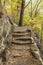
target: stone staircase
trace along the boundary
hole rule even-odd
[[[0,49],[0,53],[2,51],[5,49],[5,52],[2,54],[2,57],[0,57],[0,65],[43,65],[43,62],[41,56],[40,56],[40,51],[37,45],[35,42],[33,36],[32,36],[32,31],[31,31],[31,28],[27,26],[22,26],[22,27],[19,27],[15,25],[11,27],[12,22],[11,21],[10,19],[8,19],[8,16],[6,17],[5,16],[3,17],[2,15],[0,19],[0,43],[2,43],[2,44],[0,44],[0,47],[1,49]],[[8,35],[9,34],[8,39],[7,39],[7,43],[8,45],[7,46],[3,44],[3,42],[5,39],[7,37],[6,34]],[[9,34],[9,28],[13,28],[11,29],[11,33]],[[2,34],[3,34],[3,38],[2,38],[3,40],[1,41],[1,36],[2,36]],[[3,31],[5,32],[3,33]],[[7,26],[7,25],[9,25]],[[4,28],[4,27],[6,27]],[[9,27],[7,28],[7,27]],[[9,21],[10,21],[10,22]],[[11,22],[11,23],[10,23]],[[5,31],[4,30],[5,30]],[[6,32],[6,33],[5,33]],[[6,37],[5,36],[6,36]]]
[[[27,26],[23,26],[25,27],[12,27],[12,31],[11,36],[12,34],[12,40],[10,41],[11,43],[10,42],[6,49],[6,65],[43,65],[43,62],[40,55],[40,52],[35,42],[34,43],[34,39],[32,37],[31,32],[31,28]]]
[[[5,51],[3,52],[2,57],[0,56],[0,65],[43,65],[43,62],[41,56],[40,56],[40,51],[35,41],[34,41],[34,38],[32,37],[32,31],[31,31],[31,28],[27,26],[24,26],[24,27],[18,27],[18,26],[15,26],[15,25],[11,27],[9,27],[9,26],[11,26],[10,24],[13,24],[12,21],[9,19],[9,17],[7,16],[7,20],[6,17],[4,18],[4,16],[8,15],[4,11],[5,15],[3,16],[3,17],[2,16],[0,16],[0,30],[2,30],[0,31],[1,34],[0,35],[2,34],[1,31],[3,31],[3,25],[1,25],[1,24],[4,24],[2,23],[4,21],[8,23],[10,22],[9,26],[7,26],[8,27],[8,29],[5,29],[9,31],[9,28],[13,28],[11,29],[11,32],[6,42],[7,42],[7,46],[5,47],[5,45],[4,45],[1,47],[1,45],[0,45],[1,48],[2,48],[3,51],[3,46],[5,47]],[[6,35],[4,36],[4,34],[3,35],[4,38]],[[8,24],[5,24],[5,25],[8,25]],[[1,43],[1,40],[0,40],[0,43]],[[7,27],[5,26],[5,28]],[[5,33],[8,34],[8,33]],[[1,21],[2,21],[2,22]],[[15,26],[15,27],[14,27]],[[2,29],[1,28],[2,28]],[[1,39],[1,38],[0,39]]]
[[[13,39],[12,43],[21,44],[31,44],[32,40],[31,42],[31,34],[30,31],[31,33],[30,29],[28,32],[27,27],[26,28],[24,27],[15,27],[12,34],[13,38]]]

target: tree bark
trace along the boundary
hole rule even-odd
[[[5,7],[6,0],[4,0],[4,5]]]
[[[0,6],[1,4],[1,0],[0,1]]]
[[[2,5],[1,0],[0,1],[0,12],[1,10]]]
[[[3,11],[2,8],[2,1],[0,0],[0,18],[1,18],[3,13],[1,12]]]
[[[24,11],[25,2],[26,1],[22,0],[21,9],[20,15],[19,26],[22,26],[23,21],[23,17]]]

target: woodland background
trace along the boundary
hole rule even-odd
[[[20,26],[24,25],[29,26],[31,26],[35,34],[36,34],[40,37],[39,38],[43,39],[43,0],[2,0],[2,3],[5,7],[9,16],[11,16],[12,20],[13,18],[14,23],[18,24]]]

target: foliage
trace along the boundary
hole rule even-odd
[[[30,2],[26,8],[24,8],[24,17],[23,17],[23,25],[29,25],[29,26],[31,25],[35,33],[36,33],[41,36],[41,30],[43,30],[41,29],[43,25],[41,25],[42,24],[42,20],[43,20],[43,0],[40,1],[40,0],[32,0],[33,2],[31,3],[31,0],[30,0]],[[20,18],[21,4],[22,4],[22,0],[2,0],[3,4],[4,4],[4,1],[7,1],[5,2],[5,7],[6,7],[6,9],[9,15],[11,15],[13,20],[14,20],[14,22],[16,22],[18,24]],[[37,6],[37,4],[39,5]],[[31,17],[31,15],[33,16]],[[32,14],[31,14],[32,13]],[[43,32],[42,32],[43,33]],[[43,35],[43,34],[42,35]]]

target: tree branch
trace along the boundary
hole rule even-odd
[[[37,0],[36,4],[33,10],[34,11],[34,9],[36,10],[41,2],[42,0],[41,0],[38,2],[38,0]],[[35,9],[36,8],[36,9]]]
[[[29,5],[30,1],[28,3],[24,8],[24,9]]]
[[[34,10],[35,9],[38,2],[38,0],[37,1],[34,7],[33,12]]]
[[[41,0],[40,0],[38,4],[37,5],[36,9],[35,10],[35,16],[38,14],[36,13],[40,3],[41,3]]]

